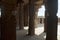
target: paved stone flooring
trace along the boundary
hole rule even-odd
[[[44,31],[44,27],[43,26],[45,25],[41,24],[38,24],[36,28],[35,29],[35,35],[33,36],[27,36],[28,32],[28,27],[24,27],[24,30],[16,30],[16,40],[45,40],[46,36],[46,34],[42,31]],[[58,37],[57,35],[58,39],[59,40],[60,40],[60,24],[59,22],[58,29]]]

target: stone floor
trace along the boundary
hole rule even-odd
[[[28,27],[24,27],[24,30],[16,30],[16,40],[45,40],[46,36],[46,34],[42,31],[44,31],[44,27],[43,26],[45,25],[41,24],[38,24],[36,28],[35,29],[35,35],[33,36],[27,36],[28,32]],[[59,22],[58,29],[58,37],[57,35],[58,39],[59,40],[60,40],[60,24]],[[17,27],[17,29],[18,29],[18,28]]]

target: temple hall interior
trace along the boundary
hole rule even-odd
[[[60,0],[0,0],[0,40],[60,40]]]

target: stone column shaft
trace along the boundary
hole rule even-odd
[[[57,29],[58,17],[56,16],[57,14],[58,4],[58,0],[47,0],[47,8],[49,17],[48,15],[47,20],[47,32],[46,37],[47,35],[46,40],[57,40]]]
[[[12,14],[12,11],[16,5],[16,0],[11,1],[13,0],[5,0],[1,2],[3,7],[1,10],[2,11],[1,14],[1,40],[16,40],[16,22],[14,14]]]
[[[9,7],[13,7],[9,5],[7,6],[5,6],[4,13],[2,13],[2,17],[1,15],[2,20],[1,33],[1,40],[16,40],[16,20],[14,15],[12,15],[12,9],[14,9]]]
[[[28,26],[29,24],[29,5],[27,3],[24,7],[24,26]]]
[[[28,30],[29,35],[34,35],[35,33],[35,22],[34,19],[35,21],[35,16],[34,5],[34,0],[29,0],[29,32]]]
[[[46,32],[47,28],[47,15],[48,17],[47,13],[48,14],[47,10],[45,10],[45,14],[44,23],[44,32]]]
[[[19,29],[24,29],[24,14],[23,7],[23,3],[19,3]]]
[[[47,4],[47,0],[44,0],[45,10],[45,14],[44,25],[44,32],[46,32],[47,28],[47,19],[48,15]]]

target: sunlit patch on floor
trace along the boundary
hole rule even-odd
[[[35,33],[36,35],[40,35],[44,30],[44,27],[38,27],[36,28],[35,29]]]
[[[46,35],[45,34],[44,39],[46,39]]]
[[[39,26],[35,28],[35,33],[36,35],[40,35],[44,30],[44,29],[43,25],[39,25],[41,26],[37,25]],[[23,28],[26,30],[28,30],[29,27],[27,26]]]

